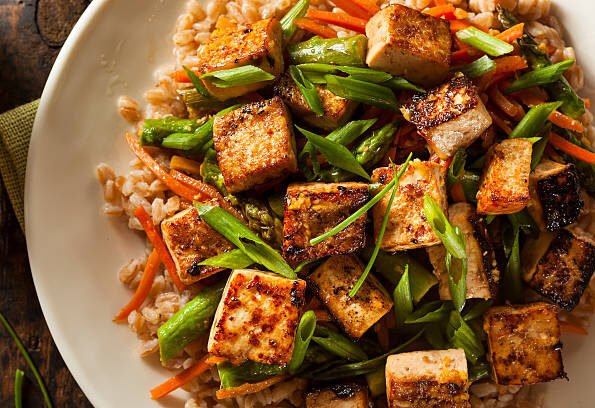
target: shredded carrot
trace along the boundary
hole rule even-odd
[[[585,102],[585,106],[588,110],[591,106],[591,102],[590,98],[583,98],[584,104]]]
[[[524,33],[524,23],[519,23],[506,30],[495,36],[497,38],[507,43],[511,43],[521,37]]]
[[[140,308],[146,299],[152,287],[153,282],[158,271],[161,261],[158,253],[154,248],[148,259],[140,280],[139,284],[132,298],[118,313],[113,320],[115,322],[125,320],[131,312]]]
[[[294,24],[299,28],[303,29],[314,34],[318,35],[323,38],[337,38],[337,32],[331,28],[325,25],[320,24],[313,20],[308,18],[297,18]]]
[[[200,359],[192,366],[188,368],[161,384],[150,390],[151,398],[154,400],[159,399],[179,388],[206,371],[212,366],[218,363],[225,361],[225,359],[207,354]]]
[[[437,6],[442,6],[447,5],[447,1],[445,0],[434,0],[434,5]]]
[[[255,383],[246,383],[239,386],[230,388],[222,389],[216,391],[216,395],[217,399],[222,399],[235,398],[241,396],[255,393],[261,391],[285,380],[290,377],[287,375],[280,375]]]
[[[454,202],[466,202],[466,198],[461,184],[458,180],[455,184],[453,184],[450,190],[451,196]]]
[[[469,17],[469,13],[465,10],[461,8],[455,8],[454,16],[455,18],[460,20],[465,19],[468,17]],[[478,27],[484,31],[485,31],[485,29]]]
[[[352,2],[367,12],[369,16],[369,18],[376,14],[380,9],[374,0],[351,0]]]
[[[495,59],[494,61],[496,64],[495,73],[498,74],[510,73],[518,71],[524,69],[528,67],[527,62],[523,57],[515,55],[511,56],[506,56]]]
[[[149,240],[157,252],[161,261],[165,266],[175,286],[181,291],[185,289],[185,286],[178,276],[175,264],[162,238],[149,215],[143,207],[139,206],[135,211],[134,214],[143,227]]]
[[[507,115],[512,118],[516,117],[518,112],[517,107],[504,95],[500,91],[497,86],[492,86],[489,90],[488,94],[492,102],[497,106]]]
[[[584,131],[584,127],[582,123],[577,120],[570,117],[558,111],[553,111],[548,118],[550,122],[559,127],[562,128],[581,133]]]
[[[473,26],[470,22],[460,19],[458,20],[454,20],[450,21],[450,28],[451,32],[456,32],[469,27]]]
[[[591,165],[595,164],[595,153],[580,147],[553,132],[550,133],[549,143],[556,148],[570,155]]]
[[[177,195],[190,201],[195,200],[196,192],[176,180],[167,173],[151,156],[140,144],[137,138],[133,134],[126,132],[126,139],[130,148],[149,170],[172,191]]]
[[[512,129],[508,121],[500,116],[499,114],[492,109],[489,109],[490,116],[491,116],[494,124],[502,130],[509,136],[511,132],[512,134]]]
[[[423,13],[436,17],[454,18],[455,7],[451,4],[444,4],[446,5],[441,5],[433,7],[423,10]]]
[[[355,31],[360,33],[365,34],[365,28],[367,21],[363,19],[351,16],[345,13],[337,13],[313,9],[307,11],[306,17],[332,24],[340,27]]]
[[[335,6],[339,8],[348,14],[355,17],[364,19],[368,20],[371,16],[369,12],[359,6],[351,0],[332,0],[332,2]]]
[[[175,71],[173,74],[173,78],[176,82],[181,83],[191,83],[191,81],[187,74],[184,70],[178,70],[180,71]]]
[[[570,333],[582,335],[588,335],[588,334],[587,330],[583,327],[577,324],[565,321],[560,320],[559,322],[560,326],[560,330],[565,333]]]

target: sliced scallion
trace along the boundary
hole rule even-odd
[[[474,78],[479,77],[489,72],[493,71],[496,67],[496,63],[490,58],[486,54],[480,58],[466,65],[456,68],[455,71],[463,72],[467,77]]]
[[[14,400],[15,408],[22,408],[22,392],[24,376],[24,372],[20,369],[16,369],[15,373],[14,386]]]
[[[446,302],[434,301],[423,305],[419,309],[412,313],[405,319],[404,323],[409,324],[432,323],[442,322],[448,317],[450,312],[452,309],[452,305]]]
[[[209,258],[203,261],[198,264],[200,266],[210,266],[223,268],[230,269],[241,269],[246,268],[254,263],[254,261],[242,251],[239,249],[235,249]]]
[[[273,80],[275,76],[259,68],[252,65],[248,65],[224,70],[210,72],[202,75],[200,78],[209,80],[214,85],[219,88],[227,88],[244,85],[261,82]]]
[[[406,265],[406,268],[393,292],[393,299],[396,319],[399,325],[405,322],[413,310],[413,301],[410,287],[408,265]]]
[[[308,309],[304,314],[300,320],[295,336],[294,347],[292,358],[288,366],[289,373],[294,374],[301,366],[304,360],[307,350],[315,331],[317,320],[314,311]]]
[[[392,75],[385,72],[367,68],[348,66],[338,66],[329,64],[313,63],[306,63],[298,66],[302,71],[315,72],[327,74],[336,74],[337,72],[341,72],[347,74],[354,79],[374,83],[382,83],[393,79]]]
[[[462,30],[457,31],[456,36],[460,40],[466,44],[486,53],[491,56],[496,57],[510,53],[514,50],[513,46],[489,34],[482,31],[475,27],[471,26]]]
[[[553,83],[561,79],[563,74],[574,65],[575,61],[573,60],[565,60],[551,65],[542,67],[534,70],[522,75],[517,79],[506,89],[505,93],[510,93],[537,86],[539,86]]]
[[[360,346],[339,333],[331,330],[324,326],[317,325],[312,340],[321,347],[327,351],[350,361],[361,361],[369,359]]]
[[[393,77],[392,79],[382,84],[394,90],[408,90],[415,91],[421,93],[426,93],[425,89],[411,82],[404,78],[400,77]]]
[[[450,341],[451,347],[457,348],[461,348],[464,350],[467,360],[472,364],[476,364],[481,357],[484,356],[485,352],[483,345],[481,341],[473,330],[465,321],[458,311],[452,311],[449,318],[448,324],[452,334]]]
[[[281,26],[283,33],[283,38],[286,40],[292,37],[295,32],[297,28],[295,24],[296,19],[304,17],[306,13],[309,6],[309,0],[298,0],[295,4],[285,15],[280,21]]]
[[[398,103],[394,94],[390,88],[380,85],[358,80],[351,78],[347,78],[334,75],[326,75],[327,89],[336,95],[344,98],[392,111],[396,111],[398,107]]]
[[[206,97],[210,96],[206,88],[198,76],[191,70],[187,67],[183,65],[183,68],[188,76],[192,84],[197,91],[202,95]]]
[[[298,87],[304,98],[307,104],[310,108],[317,116],[321,116],[325,113],[319,96],[316,88],[314,84],[303,74],[302,70],[292,64],[289,68],[290,75]]]
[[[526,138],[535,137],[540,132],[547,121],[550,114],[561,106],[562,102],[552,102],[538,105],[531,108],[513,130],[509,136],[509,138]]]

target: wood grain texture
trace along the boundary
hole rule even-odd
[[[73,25],[90,1],[82,0],[0,0],[0,113],[39,97],[56,56]],[[0,184],[0,309],[11,322],[27,348],[45,380],[56,407],[91,407],[66,367],[53,342],[42,314],[33,285],[27,256],[25,238],[14,215],[4,186]],[[0,327],[0,407],[13,407],[13,379],[16,368],[24,369],[27,379],[24,386],[24,407],[43,407],[43,400],[27,364],[6,332]]]

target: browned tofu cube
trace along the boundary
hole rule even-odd
[[[561,164],[548,160],[544,160],[534,169],[530,176],[530,200],[527,210],[542,230],[555,231],[572,224],[577,221],[584,204],[580,197],[580,180],[574,164]]]
[[[429,161],[421,161],[416,159],[411,161],[407,169],[399,180],[399,186],[392,205],[386,230],[381,245],[382,250],[392,252],[436,245],[441,241],[432,230],[426,219],[423,204],[425,195],[432,197],[441,207],[446,214],[448,206],[445,185],[445,169],[436,163]],[[392,190],[391,189],[373,208],[373,222],[376,240],[386,211]],[[375,168],[372,177],[373,182],[387,185],[392,181],[394,174],[392,167]]]
[[[240,363],[246,359],[265,364],[287,365],[292,357],[295,331],[299,322],[300,307],[303,306],[306,283],[301,279],[291,280],[274,273],[244,269],[233,271],[227,282],[212,325],[208,345],[208,351],[217,356],[228,358],[233,364]]]
[[[487,154],[479,190],[477,194],[477,211],[481,214],[510,214],[518,212],[525,208],[529,201],[529,177],[532,153],[532,143],[525,139],[505,139],[500,143],[492,146]]]
[[[306,398],[306,408],[370,408],[370,403],[367,388],[357,384],[336,384],[326,388],[312,391],[307,393]]]
[[[472,206],[466,203],[456,203],[449,206],[448,214],[450,223],[454,226],[458,226],[465,236],[467,260],[466,298],[476,298],[491,299],[497,295],[500,278],[500,273],[497,263],[494,249],[483,218],[479,217]],[[434,268],[434,273],[439,281],[439,294],[441,299],[450,301],[451,297],[448,281],[448,274],[446,270],[445,260],[446,252],[443,245],[427,248],[430,260]]]
[[[176,214],[161,223],[162,236],[175,264],[180,280],[187,286],[222,270],[222,268],[200,265],[199,263],[211,257],[235,248],[232,244],[200,218],[195,208],[191,207]]]
[[[386,384],[388,403],[389,408],[469,408],[468,379],[467,364],[464,351],[460,349],[418,351],[398,354],[389,356],[386,365]]]
[[[361,276],[365,267],[355,255],[339,255],[330,257],[311,274],[307,278],[308,285],[326,307],[331,315],[347,335],[354,339],[358,339],[387,313],[392,309],[393,303],[390,296],[374,276],[369,275],[362,286],[354,297],[347,296]]]
[[[236,193],[248,190],[255,186],[273,180],[279,179],[297,171],[297,160],[295,150],[295,143],[291,119],[285,105],[279,97],[274,98],[245,105],[224,115],[216,116],[214,121],[213,134],[214,147],[217,152],[217,159],[224,179],[225,185],[230,193]]]
[[[359,103],[338,96],[329,91],[325,85],[315,85],[317,93],[321,101],[324,113],[322,116],[316,115],[309,107],[303,95],[289,74],[287,73],[280,77],[275,86],[274,90],[276,95],[280,96],[295,115],[311,125],[326,130],[333,130],[343,125],[351,118]]]
[[[528,285],[537,292],[566,310],[570,311],[578,304],[595,270],[595,243],[585,235],[579,234],[578,230],[572,232],[564,229],[554,233],[543,232],[537,239],[528,241],[523,248],[523,276]]]
[[[295,266],[304,261],[318,259],[326,256],[344,254],[355,252],[365,247],[365,230],[367,214],[363,215],[341,232],[315,245],[310,245],[309,241],[331,229],[344,220],[365,204],[369,198],[368,185],[364,183],[346,182],[344,183],[296,183],[288,186],[285,198],[283,256],[291,265]]]
[[[451,35],[448,21],[430,16],[419,11],[398,4],[394,4],[382,9],[369,20],[366,26],[366,34],[368,38],[368,50],[366,62],[369,67],[407,78],[412,81],[424,85],[434,85],[443,81],[447,76],[450,68],[451,48]]]
[[[198,75],[250,65],[255,66],[275,76],[280,75],[284,70],[284,62],[282,48],[282,30],[280,22],[273,18],[269,18],[250,24],[240,25],[223,16],[218,21],[216,29],[211,33],[210,38],[199,51]],[[220,100],[224,100],[242,95],[257,90],[270,84],[272,80],[225,88],[216,86],[210,78],[203,78],[202,81],[210,94]]]
[[[492,124],[492,120],[478,94],[475,86],[462,74],[457,74],[451,80],[424,94],[417,94],[412,97],[410,102],[403,106],[401,110],[405,118],[416,126],[418,132],[428,143],[434,152],[442,159],[447,159],[455,154],[458,149],[469,147]]]
[[[557,307],[546,303],[538,302],[533,304],[494,307],[488,310],[484,316],[484,330],[487,334],[489,349],[488,358],[492,365],[492,378],[498,385],[523,385],[549,381],[565,376],[563,369],[561,353],[560,332]]]

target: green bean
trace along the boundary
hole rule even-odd
[[[325,39],[316,36],[304,42],[288,46],[289,58],[293,64],[314,63],[323,63],[337,65],[364,66],[367,49],[367,37],[361,34],[349,37]]]

